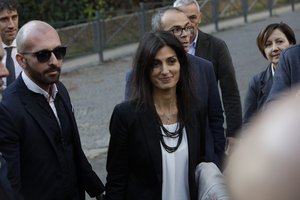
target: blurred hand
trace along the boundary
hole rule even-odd
[[[238,143],[239,141],[239,139],[232,137],[227,137],[226,140],[225,150],[225,154],[228,156],[230,156],[233,150]]]

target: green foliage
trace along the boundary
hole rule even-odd
[[[81,0],[19,0],[19,6],[20,26],[30,20],[37,19],[45,21],[52,23],[60,21],[77,20],[86,19],[85,12],[85,3]],[[67,24],[62,24],[59,26],[64,26]]]
[[[93,19],[96,11],[100,11],[102,17],[107,17],[111,16],[111,12],[127,8],[131,8],[133,3],[137,3],[133,0],[19,0],[19,6],[20,26],[30,20],[37,19],[41,20],[46,21],[51,24],[58,28],[69,25],[73,21]]]

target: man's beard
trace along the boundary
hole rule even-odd
[[[43,71],[38,71],[36,70],[27,63],[26,64],[26,70],[28,73],[30,77],[30,79],[38,85],[41,86],[45,86],[50,85],[57,82],[59,79],[61,70],[60,68],[56,66],[52,66],[49,68]],[[55,77],[47,76],[47,74],[55,71],[59,72],[57,73],[59,74]]]

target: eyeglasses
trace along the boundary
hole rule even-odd
[[[182,36],[183,32],[183,30],[186,32],[190,33],[190,34],[194,32],[194,30],[193,26],[187,26],[183,28],[179,26],[177,26],[169,30],[171,32],[176,36]]]
[[[31,54],[35,56],[40,63],[44,63],[48,61],[49,61],[50,58],[53,52],[54,56],[55,54],[56,59],[60,60],[63,59],[66,54],[66,51],[67,47],[61,46],[59,47],[57,47],[52,50],[42,50],[35,52],[23,52],[20,54]]]

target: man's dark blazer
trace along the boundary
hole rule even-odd
[[[217,81],[219,81],[221,90],[223,104],[225,112],[226,120],[226,137],[234,137],[238,130],[241,126],[242,122],[242,110],[240,96],[238,86],[235,75],[235,72],[229,50],[225,42],[222,40],[213,36],[198,30],[198,37],[196,43],[195,51],[195,55],[213,62],[214,70]]]
[[[50,116],[45,110],[45,106],[39,106],[41,102],[37,100],[37,94],[29,90],[25,84],[21,76],[20,76],[4,91],[2,101],[0,105],[6,112],[0,113],[0,149],[8,164],[8,177],[12,184],[13,189],[27,199],[33,200],[37,199],[42,200],[49,200],[60,199],[58,196],[59,191],[58,186],[62,177],[62,168],[66,165],[60,161],[61,154],[57,147],[60,142],[59,138],[54,139],[51,129],[53,129],[50,124]],[[61,82],[57,82],[58,94],[61,98],[72,125],[73,153],[76,165],[76,171],[79,189],[80,199],[85,199],[85,190],[91,196],[95,196],[101,194],[104,190],[104,185],[92,169],[82,149],[79,135],[69,95],[66,89]]]
[[[276,72],[274,76],[273,84],[268,98],[267,101],[268,102],[274,99],[282,92],[295,86],[300,84],[300,44],[296,44],[296,45],[290,47],[286,49],[281,53],[278,65],[277,64]]]
[[[2,153],[0,153],[0,199],[3,200],[14,200],[16,199],[12,188],[10,183],[7,177],[7,166],[6,162],[2,156]],[[0,111],[1,113],[1,109]]]
[[[264,105],[266,101],[272,86],[273,81],[272,68],[271,64],[269,64],[269,66],[263,71],[256,75],[252,77],[249,83],[248,90],[245,97],[244,108],[244,113],[243,122],[244,124],[249,122],[249,121],[260,108]]]
[[[155,116],[152,111],[143,107],[138,109],[135,103],[126,101],[115,106],[110,122],[110,133],[111,135],[109,145],[107,161],[107,169],[106,198],[108,200],[160,200],[162,196],[163,169],[160,139],[161,130]],[[189,189],[191,200],[197,200],[197,187],[195,181],[195,168],[199,163],[204,161],[204,146],[203,146],[205,134],[206,114],[201,104],[195,104],[190,113],[188,121],[185,126],[187,138],[188,148]]]
[[[223,111],[217,84],[216,79],[214,75],[212,63],[206,60],[199,57],[188,54],[187,55],[190,65],[194,83],[193,87],[195,88],[197,96],[199,97],[204,104],[205,109],[206,109],[208,125],[206,137],[206,157],[207,161],[214,162],[219,168],[221,165],[224,153],[225,144],[225,140],[223,124],[224,122]],[[129,71],[126,76],[125,99],[128,99],[131,93],[130,82],[132,75],[132,71]]]

